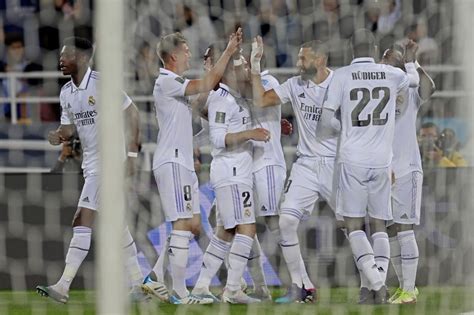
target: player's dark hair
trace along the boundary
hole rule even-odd
[[[73,47],[80,52],[83,53],[88,56],[89,60],[92,57],[93,53],[93,46],[91,42],[87,39],[80,37],[69,37],[65,39],[64,38],[63,44],[64,46],[68,46]]]
[[[320,40],[312,40],[307,42],[306,42],[301,45],[301,48],[309,48],[316,54],[322,55],[326,57],[327,60],[328,56],[328,49],[326,44]]]
[[[354,58],[363,57],[375,57],[376,53],[376,47],[377,45],[375,37],[372,32],[366,29],[360,29],[355,31],[350,40],[352,50]]]
[[[177,48],[182,44],[183,44],[187,43],[186,39],[180,32],[176,32],[162,37],[157,46],[157,53],[162,62],[165,63],[169,57],[174,51]]]
[[[437,125],[435,123],[431,122],[426,122],[421,125],[421,129],[433,128],[436,129],[437,134],[439,134],[439,129]]]

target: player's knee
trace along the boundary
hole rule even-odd
[[[265,218],[265,222],[270,231],[275,231],[279,229],[279,216],[275,215],[273,216],[266,216]]]
[[[201,224],[200,215],[195,215],[192,220],[191,225],[191,231],[195,236],[199,236],[201,232]]]
[[[371,218],[370,221],[370,228],[372,232],[373,235],[373,233],[382,232],[387,232],[385,220],[375,219]]]
[[[217,237],[218,238],[222,240],[227,242],[231,242],[235,234],[235,228],[226,230],[223,226],[217,226],[216,229],[216,233],[215,233]]]
[[[74,216],[72,223],[72,227],[81,226],[85,226],[91,228],[93,224],[95,216],[95,211],[90,209],[84,208],[78,208]]]
[[[236,233],[245,235],[252,238],[255,236],[256,232],[256,225],[254,224],[241,224],[236,227]]]
[[[397,224],[393,224],[387,227],[387,233],[389,237],[393,237],[397,236],[397,235],[399,231],[399,225]]]
[[[279,222],[279,227],[281,231],[282,234],[285,234],[296,231],[300,220],[297,217],[287,214],[284,213],[280,215]]]

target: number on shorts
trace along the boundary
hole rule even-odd
[[[252,206],[252,202],[248,199],[250,199],[250,193],[248,191],[244,191],[242,194],[243,199],[244,197],[243,206],[246,207],[250,207]]]
[[[285,184],[284,191],[285,194],[288,192],[290,187],[292,183],[292,180],[288,179]]]
[[[183,187],[184,193],[184,200],[187,201],[191,201],[192,197],[191,191],[191,187],[190,185],[186,185]]]
[[[351,114],[352,126],[357,127],[363,127],[367,126],[371,123],[371,119],[373,125],[385,125],[388,120],[388,113],[386,113],[385,118],[381,118],[381,113],[385,108],[389,100],[390,94],[389,88],[385,87],[376,87],[372,90],[372,94],[367,88],[355,88],[350,91],[350,100],[355,101],[360,101],[353,110]],[[372,99],[379,99],[381,90],[383,92],[383,96],[376,108],[374,109],[373,114],[368,114],[368,119],[360,119],[360,114],[370,101],[372,96]],[[360,100],[359,99],[359,92],[362,92],[361,96]],[[373,116],[373,119],[370,117]]]

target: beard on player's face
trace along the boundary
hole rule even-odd
[[[317,73],[317,69],[313,62],[308,66],[306,66],[302,65],[299,69],[300,74],[303,80],[309,80],[313,78]]]

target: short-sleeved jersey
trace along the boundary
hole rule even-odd
[[[422,165],[420,152],[417,139],[417,134],[416,125],[418,110],[423,102],[418,92],[418,87],[414,88],[409,88],[408,96],[406,100],[407,104],[404,113],[402,114],[397,110],[396,114],[395,131],[393,145],[393,154],[392,169],[396,177],[399,178],[411,172],[416,171],[422,172]]]
[[[62,88],[60,92],[61,120],[61,125],[69,125],[74,124],[81,142],[81,146],[83,151],[83,157],[82,166],[84,177],[98,174],[100,169],[99,166],[98,127],[100,107],[101,107],[98,87],[99,73],[95,72],[88,68],[78,88],[72,80],[66,83]],[[125,109],[132,103],[131,99],[124,93],[124,99],[121,108]],[[125,160],[125,145],[124,143],[123,157]]]
[[[226,147],[225,142],[225,135],[231,133],[236,133],[250,129],[252,125],[248,107],[244,100],[236,94],[232,95],[227,85],[221,84],[219,89],[209,95],[208,102],[209,133],[211,142],[213,159],[211,163],[210,174],[211,185],[215,188],[241,183],[252,186],[252,166],[253,158],[252,154],[253,148],[251,141],[247,141],[239,145],[231,147]]]
[[[185,96],[185,91],[189,81],[166,69],[162,68],[156,80],[153,93],[156,116],[159,130],[157,138],[157,146],[154,154],[153,163],[153,170],[165,163],[172,162],[180,164],[190,170],[194,171],[193,150],[192,108],[188,97]]]
[[[270,140],[267,142],[253,142],[253,150],[254,164],[253,168],[255,172],[267,166],[276,165],[286,168],[285,160],[281,143],[281,103],[280,105],[261,108],[255,106],[251,107],[251,111],[252,121],[255,128],[263,128],[269,131],[271,136]],[[261,81],[265,91],[272,89],[279,86],[279,82],[271,75],[267,71],[261,72]]]
[[[323,104],[327,95],[328,90],[333,78],[333,71],[331,71],[328,77],[319,84],[315,84],[312,80],[306,81],[302,80],[300,76],[296,76],[289,79],[284,83],[274,89],[283,104],[290,102],[296,117],[298,132],[297,156],[313,157],[320,156],[335,157],[337,145],[337,137],[322,140],[317,138],[316,131],[322,112]]]
[[[376,64],[373,58],[357,58],[349,65],[336,70],[329,89],[328,97],[325,107],[335,110],[341,109],[341,131],[338,152],[338,161],[356,166],[370,168],[380,168],[390,166],[392,158],[392,151],[395,122],[395,115],[397,95],[401,95],[405,98],[409,83],[408,78],[402,70],[388,65]]]

